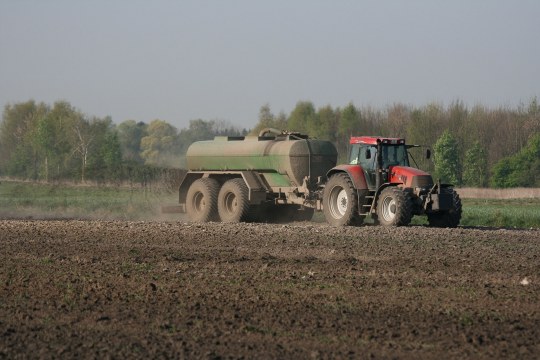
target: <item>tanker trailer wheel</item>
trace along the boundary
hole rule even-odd
[[[394,186],[391,186],[384,189],[379,196],[377,203],[377,217],[380,224],[384,226],[405,226],[410,223],[412,216],[412,200],[409,192],[402,191],[401,189]]]
[[[186,198],[186,211],[191,221],[198,222],[218,221],[217,201],[219,189],[219,183],[214,178],[201,178],[194,181],[189,188]]]
[[[248,189],[243,179],[239,178],[237,178],[226,181],[219,192],[218,199],[218,212],[220,217],[223,222],[227,222],[234,223],[244,221],[246,221],[249,210]]]
[[[428,220],[429,226],[434,227],[445,227],[454,228],[458,226],[460,222],[462,213],[462,207],[461,200],[459,196],[456,191],[452,188],[442,188],[441,191],[447,193],[451,193],[453,197],[453,201],[451,209],[447,211],[434,213],[428,213]]]
[[[348,175],[342,173],[338,173],[330,178],[325,187],[323,195],[323,210],[326,220],[330,225],[337,226],[355,225],[359,216],[357,213],[357,205],[358,201],[357,197],[357,193]]]

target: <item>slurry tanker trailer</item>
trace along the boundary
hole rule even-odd
[[[417,145],[407,145],[404,139],[370,136],[350,137],[349,158],[346,164],[337,165],[337,151],[332,142],[309,138],[303,134],[273,129],[264,129],[256,136],[237,137],[219,136],[213,140],[195,142],[189,148],[186,155],[187,171],[179,185],[179,200],[180,210],[186,213],[193,222],[217,221],[228,222],[256,221],[267,222],[294,220],[310,220],[315,211],[323,211],[327,222],[335,226],[360,225],[368,215],[378,224],[388,226],[408,226],[413,215],[426,215],[430,226],[441,227],[455,227],[460,223],[462,209],[461,200],[451,185],[434,182],[430,174],[410,166],[408,149]],[[425,153],[429,159],[429,150]]]

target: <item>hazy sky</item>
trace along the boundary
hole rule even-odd
[[[0,0],[0,105],[33,99],[50,103],[63,98],[88,115],[103,116],[110,115],[117,124],[129,118],[146,122],[159,118],[181,128],[186,127],[191,119],[225,120],[242,127],[254,127],[260,106],[268,102],[274,113],[291,111],[299,100],[312,100],[316,106],[344,106],[352,101],[356,105],[386,106],[395,102],[420,105],[435,101],[447,104],[458,98],[470,106],[479,103],[489,106],[514,106],[540,95],[540,0],[403,0],[399,1],[235,0],[208,1],[202,0],[155,1],[115,0]]]

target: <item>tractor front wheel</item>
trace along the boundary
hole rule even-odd
[[[428,213],[428,220],[429,226],[434,227],[443,227],[454,228],[458,226],[460,222],[462,214],[462,205],[461,200],[459,196],[456,191],[452,188],[444,188],[441,190],[443,193],[452,194],[453,199],[451,208],[447,211],[432,213]]]
[[[405,226],[410,223],[412,216],[412,202],[410,193],[403,191],[399,188],[392,186],[384,189],[379,196],[377,203],[377,217],[380,224],[384,226]]]

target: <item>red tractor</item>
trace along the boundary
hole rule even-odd
[[[451,185],[434,182],[430,174],[410,166],[408,150],[418,145],[406,145],[403,138],[363,137],[351,137],[348,164],[334,167],[327,174],[327,181],[324,185],[323,196],[323,209],[327,222],[336,226],[361,224],[366,216],[370,215],[376,223],[389,226],[404,226],[409,224],[413,215],[426,215],[430,226],[439,227],[456,227],[460,222],[462,211],[461,200]],[[425,154],[428,159],[430,155],[429,149]]]

